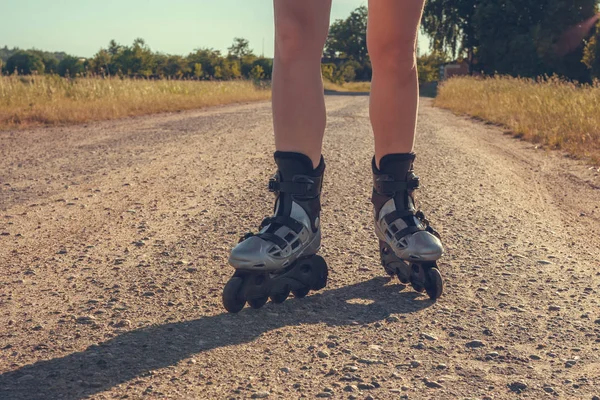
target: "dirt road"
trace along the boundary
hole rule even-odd
[[[0,399],[152,399],[249,398],[432,399],[599,398],[600,388],[600,172],[585,165],[502,134],[501,130],[432,107],[429,99],[421,103],[416,169],[424,187],[417,195],[422,209],[442,235],[448,253],[440,265],[446,281],[445,296],[435,304],[396,281],[388,282],[379,263],[370,205],[372,140],[365,96],[328,96],[329,120],[324,152],[327,163],[323,210],[324,243],[322,253],[330,265],[329,287],[304,299],[229,315],[221,308],[221,290],[233,271],[226,263],[228,251],[242,233],[253,229],[272,209],[272,196],[265,189],[273,170],[271,116],[268,102],[70,127],[0,133]]]

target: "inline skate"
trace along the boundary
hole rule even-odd
[[[432,300],[439,298],[443,291],[443,281],[436,262],[443,254],[444,250],[438,233],[432,228],[422,212],[416,209],[413,193],[419,186],[419,178],[414,174],[413,165],[415,158],[414,152],[405,154],[390,154],[383,157],[378,169],[374,158],[372,164],[374,183],[372,201],[374,207],[375,229],[379,242],[381,262],[386,272],[391,276],[397,276],[402,283],[409,284],[418,292],[426,292]]]
[[[303,298],[312,290],[318,290],[326,287],[328,271],[326,261],[316,254],[320,248],[321,241],[320,218],[320,197],[325,164],[322,157],[319,165],[314,169],[311,159],[305,155],[298,153],[277,151],[274,155],[278,170],[274,177],[269,181],[269,188],[276,196],[273,216],[265,218],[260,225],[259,232],[246,234],[233,249],[229,258],[229,264],[237,270],[225,286],[222,297],[225,309],[233,314],[241,311],[247,302],[252,308],[261,308],[270,298],[273,303],[283,303],[292,292],[296,298]]]

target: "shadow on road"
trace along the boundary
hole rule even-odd
[[[246,309],[235,315],[226,313],[194,320],[149,327],[124,333],[98,345],[91,346],[84,351],[45,361],[40,361],[0,375],[0,399],[59,399],[70,400],[81,399],[141,376],[146,376],[153,370],[173,365],[193,355],[216,348],[250,342],[265,332],[287,326],[323,323],[332,326],[367,324],[383,320],[393,313],[413,313],[433,305],[431,301],[411,291],[400,292],[404,285],[394,284],[386,285],[388,278],[377,278],[347,287],[318,293],[301,300],[291,299],[280,305],[267,305],[261,310]]]
[[[371,94],[368,92],[345,92],[333,90],[329,90],[327,89],[323,91],[325,95],[336,96],[368,96]]]

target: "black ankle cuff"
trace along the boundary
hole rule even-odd
[[[413,163],[417,155],[413,152],[409,153],[401,153],[387,154],[381,158],[379,164],[379,168],[377,168],[375,157],[373,157],[372,165],[373,169],[373,173],[378,174],[384,173],[391,165],[395,165],[398,163],[403,163],[409,161]]]
[[[313,164],[311,159],[307,155],[300,153],[296,152],[274,151],[274,157],[275,161],[280,160],[287,160],[294,161],[298,163],[302,166],[303,173],[310,176],[320,176],[324,174],[325,164],[323,156],[321,156],[319,165],[315,168],[313,168]]]

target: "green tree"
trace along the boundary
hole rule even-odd
[[[431,38],[432,49],[438,52],[449,52],[453,58],[463,52],[469,53],[477,43],[472,23],[474,15],[482,0],[428,0],[425,5],[422,23],[422,28]]]
[[[184,57],[176,55],[155,55],[156,69],[156,75],[162,77],[166,77],[179,79],[190,74],[192,70],[187,61]]]
[[[259,65],[255,65],[252,69],[250,73],[250,78],[256,81],[261,80],[263,80],[265,78],[265,74],[263,68]]]
[[[92,57],[89,61],[90,70],[94,73],[102,76],[107,75],[115,74],[117,72],[115,68],[111,68],[112,64],[112,55],[108,50],[102,49]]]
[[[566,32],[572,27],[592,17],[596,13],[596,0],[429,0],[425,7],[422,29],[432,37],[432,48],[437,51],[446,52],[454,56],[465,56],[469,62],[476,63],[475,68],[491,74],[496,72],[506,74],[530,76],[555,73],[574,79],[585,80],[589,75],[581,61],[584,47],[583,37],[570,44],[568,52],[559,51]]]
[[[193,76],[197,79],[201,79],[204,75],[202,64],[198,63],[194,63],[196,64],[193,64]]]
[[[80,59],[72,56],[67,56],[58,64],[57,71],[60,76],[67,77],[75,77],[81,75],[85,72],[84,62]]]
[[[220,69],[221,69],[220,65],[222,58],[220,51],[207,48],[202,49],[198,49],[194,52],[189,54],[186,58],[191,69],[195,64],[200,64],[203,72],[203,78],[207,79],[211,79],[215,78],[219,79],[222,75]],[[216,69],[217,65],[219,67],[218,78],[215,76],[217,73]]]
[[[228,49],[228,54],[234,57],[239,60],[249,55],[253,55],[253,51],[249,45],[249,41],[243,38],[235,37],[232,45]]]
[[[5,70],[10,74],[16,72],[19,74],[29,75],[35,73],[43,73],[45,70],[45,66],[40,56],[31,52],[25,51],[18,51],[7,59]]]
[[[340,59],[345,61],[352,60],[357,62],[362,65],[368,63],[368,57],[366,36],[367,28],[367,18],[368,12],[367,7],[362,6],[351,12],[349,17],[344,20],[337,20],[331,25],[325,46],[324,54],[327,59]]]
[[[333,63],[323,63],[321,66],[321,70],[323,78],[324,79],[329,81],[334,83],[335,79],[336,65]]]
[[[422,84],[432,82],[439,81],[440,77],[440,72],[441,68],[445,63],[449,61],[448,56],[443,52],[435,51],[429,54],[421,56],[417,59],[419,79],[419,83]]]
[[[123,73],[133,77],[148,77],[153,74],[156,64],[154,55],[143,39],[137,37],[134,41],[132,46],[123,47],[111,45],[108,52],[112,53],[116,52],[116,55],[112,57],[115,64],[115,67]]]
[[[600,21],[596,26],[594,35],[590,39],[585,48],[583,61],[584,63],[590,71],[593,78],[600,79]]]
[[[269,80],[272,78],[273,64],[273,60],[271,59],[265,58],[263,57],[259,57],[254,60],[252,64],[253,68],[257,66],[261,67],[264,73],[264,79]]]

